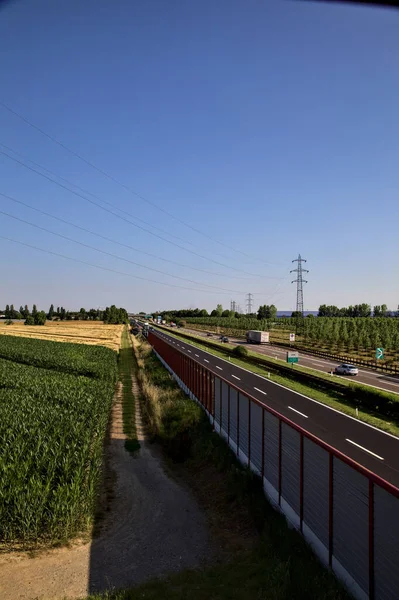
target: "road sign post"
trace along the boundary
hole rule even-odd
[[[383,359],[384,357],[384,348],[376,348],[376,352],[375,356],[376,360]]]
[[[287,363],[291,363],[293,367],[295,363],[298,363],[299,359],[299,354],[298,352],[288,351],[286,361],[287,359]]]

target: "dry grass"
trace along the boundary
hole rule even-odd
[[[22,320],[20,323],[14,323],[10,326],[0,321],[0,334],[64,342],[78,343],[94,345],[102,345],[117,351],[119,350],[121,342],[121,337],[124,325],[106,325],[99,321],[47,321],[46,325],[42,326],[26,326]]]

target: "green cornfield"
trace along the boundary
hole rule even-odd
[[[117,353],[104,347],[52,342],[8,336],[1,336],[0,344],[0,548],[27,547],[37,544],[65,540],[87,529],[92,521],[101,473],[103,446],[117,375]]]

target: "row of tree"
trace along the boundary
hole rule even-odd
[[[48,312],[38,310],[35,303],[30,311],[28,305],[20,306],[19,311],[15,309],[13,304],[6,306],[5,311],[0,310],[0,314],[4,314],[5,320],[24,319],[26,325],[43,325],[48,320],[91,320],[104,321],[105,323],[116,324],[128,323],[128,312],[123,308],[118,308],[114,305],[107,307],[104,311],[92,308],[88,310],[81,308],[79,312],[73,311],[68,311],[62,306],[55,309],[52,303]]]
[[[295,332],[306,346],[316,347],[331,346],[340,346],[341,350],[364,349],[383,347],[394,350],[399,350],[399,319],[380,317],[373,318],[353,317],[331,317],[317,318],[311,314],[304,318],[299,319],[291,317],[285,317],[275,320],[260,319],[245,317],[239,320],[234,318],[228,319],[218,317],[198,318],[187,318],[187,323],[202,326],[223,327],[225,332],[231,335],[241,335],[245,330],[256,329],[276,332],[277,337],[288,340],[288,332]]]
[[[371,305],[364,303],[340,308],[334,305],[320,305],[318,313],[318,317],[349,317],[353,318],[358,317],[386,317],[399,316],[399,310],[396,312],[388,311],[387,304],[375,305],[372,311]]]
[[[260,306],[257,313],[245,314],[247,315],[223,308],[222,304],[218,304],[216,308],[209,314],[206,309],[198,309],[200,308],[190,309],[172,310],[161,312],[157,312],[152,315],[156,318],[159,314],[165,321],[171,321],[186,318],[203,318],[210,317],[233,318],[241,318],[248,317],[262,319],[277,319],[277,308],[273,305],[266,305]]]
[[[277,319],[277,307],[274,305],[263,305],[259,306],[257,313],[244,314],[225,309],[219,303],[216,308],[209,313],[206,309],[185,309],[164,311],[155,313],[155,317],[160,316],[167,321],[175,321],[183,318],[204,318],[209,317],[245,319],[246,318],[256,318],[259,320],[269,320],[273,321]],[[373,311],[369,304],[364,303],[341,308],[333,305],[320,305],[318,312],[318,317],[348,317],[352,318],[359,317],[399,317],[399,309],[397,313],[388,311],[386,304],[373,306]],[[291,313],[291,318],[301,318],[303,315],[299,312],[295,311]]]

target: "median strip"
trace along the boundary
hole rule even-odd
[[[233,364],[260,375],[286,388],[291,389],[327,406],[364,422],[371,426],[399,438],[399,398],[395,393],[379,390],[373,386],[346,381],[339,377],[334,377],[305,367],[298,367],[291,369],[270,357],[254,355],[250,351],[248,356],[235,356],[232,346],[224,345],[185,333],[176,332],[172,333],[168,335],[181,336],[205,351],[221,358],[228,356],[228,360]]]

